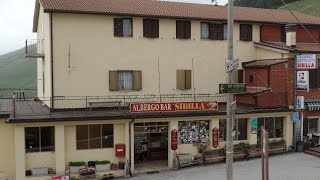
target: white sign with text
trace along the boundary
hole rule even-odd
[[[317,65],[316,54],[307,54],[303,55],[298,55],[297,58],[297,69],[316,69],[317,67]]]
[[[297,90],[300,91],[308,91],[309,89],[309,71],[297,71]]]

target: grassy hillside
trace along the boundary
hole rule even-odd
[[[291,3],[288,4],[288,7],[292,10],[300,12],[311,15],[318,16],[320,17],[320,0],[301,0]],[[282,9],[287,10],[287,8],[285,7],[281,7],[278,9]]]
[[[24,52],[25,54],[24,48],[17,50],[0,56],[0,96],[12,96],[14,89],[36,89],[37,85],[36,84],[36,60],[34,59],[24,58]],[[35,95],[34,90],[33,92],[29,90],[25,90],[26,95]]]

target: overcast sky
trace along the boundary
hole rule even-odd
[[[35,0],[0,0],[0,55],[9,52],[16,50],[20,48],[24,47],[26,39],[30,39],[35,38],[35,34],[32,33],[33,16]],[[173,1],[185,2],[206,3],[210,3],[212,0],[175,0]],[[224,5],[228,0],[217,0],[219,5]]]

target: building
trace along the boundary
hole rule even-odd
[[[35,5],[34,26],[33,31],[37,33],[38,39],[26,42],[36,45],[26,47],[26,57],[37,57],[38,95],[37,99],[4,99],[0,101],[2,116],[0,128],[0,141],[8,146],[0,155],[0,162],[9,162],[0,166],[1,175],[18,179],[50,179],[50,176],[25,176],[25,171],[40,167],[50,168],[58,173],[64,172],[68,167],[69,162],[80,161],[109,160],[114,163],[121,161],[128,162],[130,169],[134,174],[145,160],[164,160],[166,168],[174,168],[174,152],[171,148],[171,131],[178,130],[177,152],[197,155],[197,149],[193,144],[197,142],[210,142],[208,149],[213,149],[212,128],[218,128],[220,133],[217,148],[223,148],[225,144],[225,125],[226,121],[225,98],[223,94],[217,94],[219,83],[225,83],[225,61],[227,57],[226,25],[227,8],[218,6],[145,0],[94,0],[94,3],[83,0],[37,0]],[[235,7],[234,47],[235,55],[243,63],[253,60],[294,58],[297,53],[291,50],[294,39],[294,33],[287,34],[288,44],[283,44],[281,40],[272,43],[266,42],[264,38],[273,37],[275,31],[281,33],[286,24],[299,24],[288,11]],[[251,144],[257,144],[259,138],[256,127],[251,123],[261,118],[267,127],[270,122],[274,126],[269,126],[270,140],[285,140],[287,147],[292,146],[293,130],[290,107],[292,100],[275,106],[244,106],[239,103],[235,117],[235,143],[245,142]],[[319,27],[320,19],[312,16],[295,13],[301,22],[310,29]],[[244,65],[238,69],[234,80],[239,83],[246,82],[247,69]],[[125,145],[125,155],[118,158],[115,154],[117,144]],[[301,30],[302,37],[307,35]],[[275,48],[280,46],[286,50]],[[250,88],[246,92],[253,92]]]

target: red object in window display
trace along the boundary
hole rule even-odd
[[[212,129],[212,146],[213,148],[217,148],[219,145],[219,129],[215,127],[215,128]]]
[[[125,144],[115,144],[115,153],[116,157],[125,157],[126,149],[126,148]]]
[[[176,128],[175,130],[174,128],[171,132],[171,150],[173,150],[173,151],[177,150],[178,146],[178,136]]]

